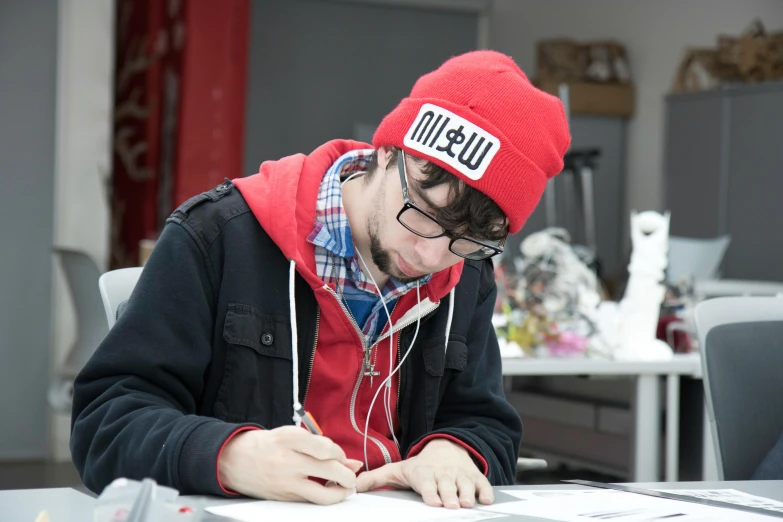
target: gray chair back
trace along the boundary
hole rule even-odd
[[[65,248],[55,247],[53,251],[57,258],[64,274],[67,287],[74,307],[76,320],[76,337],[63,361],[55,370],[54,377],[49,390],[49,401],[51,406],[58,411],[70,411],[70,400],[72,381],[91,356],[108,332],[108,328],[104,319],[103,307],[98,286],[100,271],[94,260],[84,252]]]
[[[108,329],[112,328],[124,310],[143,270],[143,267],[132,267],[113,270],[101,275],[98,281],[98,285],[105,313]]]
[[[716,454],[719,480],[749,480],[761,462],[783,433],[783,297],[730,297],[707,300],[698,305],[695,312],[695,320],[702,353],[702,366],[706,401]]]

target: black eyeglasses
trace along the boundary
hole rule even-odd
[[[506,238],[496,241],[487,241],[456,235],[446,229],[433,217],[418,207],[411,199],[409,195],[405,157],[404,151],[400,151],[400,157],[398,161],[398,166],[404,201],[404,205],[397,215],[397,220],[408,230],[422,237],[429,238],[436,238],[445,236],[450,238],[449,251],[461,257],[473,260],[482,260],[503,252],[503,248]]]

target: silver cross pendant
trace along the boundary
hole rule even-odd
[[[373,380],[374,376],[379,376],[381,372],[375,371],[374,370],[374,365],[368,365],[370,366],[365,366],[364,376],[366,377],[370,377],[370,385],[372,389],[373,384]]]

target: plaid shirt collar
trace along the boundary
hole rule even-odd
[[[374,149],[363,149],[348,152],[339,158],[327,171],[320,185],[317,201],[315,226],[307,240],[316,246],[315,253],[316,272],[325,283],[336,285],[337,289],[346,299],[350,299],[356,289],[375,295],[376,291],[372,282],[361,270],[352,239],[350,227],[342,202],[342,182],[350,175],[366,171]],[[389,302],[415,288],[417,282],[404,283],[394,278],[390,278],[382,289],[384,300]],[[417,281],[421,285],[426,284],[431,278],[431,274]],[[375,308],[382,309],[380,298]],[[370,316],[377,315],[377,309]],[[373,321],[368,320],[366,327]]]

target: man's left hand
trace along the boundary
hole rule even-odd
[[[356,482],[357,492],[363,492],[386,486],[402,489],[411,488],[419,493],[427,505],[441,507],[453,508],[473,508],[477,496],[481,504],[491,504],[494,499],[492,488],[486,477],[482,474],[465,448],[446,439],[435,439],[426,444],[419,454],[404,461],[393,463],[359,475]]]

